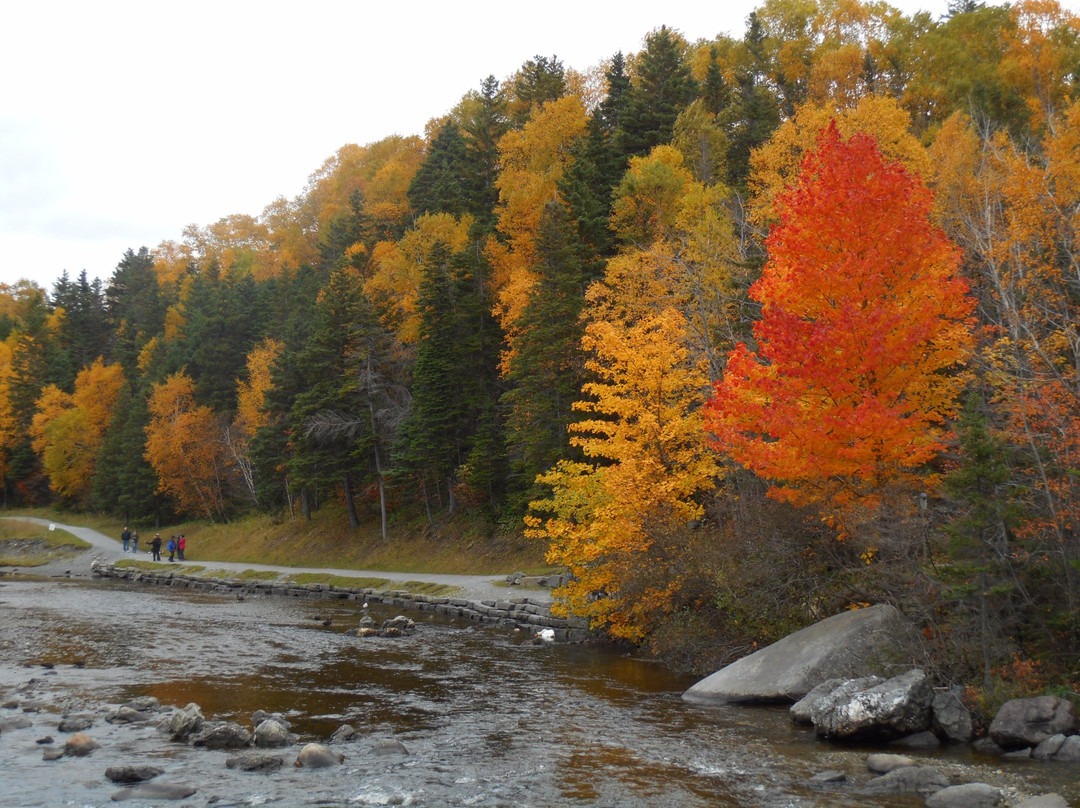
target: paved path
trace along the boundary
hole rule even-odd
[[[463,591],[462,597],[472,600],[501,599],[524,596],[540,601],[550,601],[550,590],[531,587],[526,590],[504,586],[504,577],[495,575],[482,576],[321,568],[293,567],[250,563],[207,560],[200,558],[183,563],[201,566],[209,570],[226,570],[236,572],[247,570],[273,571],[283,574],[316,573],[351,577],[383,579],[396,582],[417,581],[457,587]],[[32,570],[35,574],[62,575],[69,571],[72,576],[89,576],[89,566],[94,561],[112,563],[125,559],[135,559],[130,553],[124,553],[120,540],[89,528],[63,524],[33,517],[2,517],[19,519],[45,525],[53,524],[90,544],[93,548],[77,558],[57,562]],[[141,536],[138,560],[148,562],[148,539]],[[170,566],[166,560],[161,566]]]

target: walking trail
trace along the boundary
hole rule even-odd
[[[550,589],[532,587],[525,590],[506,586],[504,577],[489,575],[463,575],[405,572],[297,567],[209,560],[201,557],[184,561],[184,565],[196,565],[207,570],[222,570],[239,573],[248,570],[268,571],[283,574],[315,573],[347,577],[383,579],[393,582],[411,581],[439,584],[460,588],[462,597],[471,600],[504,600],[525,595],[536,601],[551,601]],[[69,575],[75,577],[89,577],[92,562],[113,563],[125,559],[148,561],[149,539],[144,537],[140,539],[140,550],[137,556],[123,552],[121,541],[90,528],[63,524],[34,517],[3,517],[55,526],[90,544],[91,548],[77,557],[51,562],[45,566],[24,570],[36,575]],[[160,566],[167,567],[171,564],[166,559]]]

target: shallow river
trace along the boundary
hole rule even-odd
[[[189,783],[199,791],[179,805],[381,806],[830,806],[917,806],[920,798],[871,797],[858,790],[869,778],[863,762],[868,750],[827,745],[791,725],[785,709],[713,707],[684,703],[679,694],[694,681],[614,651],[560,643],[536,646],[508,629],[477,627],[410,614],[420,624],[416,634],[398,639],[356,638],[342,633],[359,622],[359,604],[257,597],[243,601],[119,582],[48,582],[5,578],[0,584],[0,701],[40,702],[31,727],[0,733],[0,806],[105,806],[123,790],[103,777],[106,766],[145,762],[165,769],[161,781]],[[165,706],[199,703],[205,716],[249,724],[253,710],[285,713],[303,742],[324,741],[344,722],[360,729],[360,740],[334,745],[346,758],[341,767],[313,770],[291,767],[297,749],[280,750],[288,765],[268,775],[226,769],[228,753],[200,750],[169,741],[151,725],[112,725],[101,720],[111,707],[139,695],[155,695]],[[1078,801],[1075,767],[974,759],[966,749],[921,753],[959,781],[981,779],[1009,789],[1010,798],[1054,790]],[[43,762],[40,740],[47,734],[64,743],[56,724],[64,711],[97,716],[88,733],[102,745],[89,757]],[[808,777],[827,768],[849,772],[847,784],[814,788]],[[373,755],[376,744],[400,741],[409,754]],[[0,721],[22,712],[0,709]],[[394,615],[372,608],[376,620]]]

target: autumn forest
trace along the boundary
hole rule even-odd
[[[892,602],[920,622],[936,677],[993,690],[1012,682],[1077,691],[1080,666],[1080,19],[1051,0],[1023,0],[1003,7],[956,0],[942,19],[857,0],[768,0],[748,17],[743,35],[690,43],[668,27],[645,34],[639,53],[598,54],[596,67],[565,66],[556,55],[529,57],[511,77],[483,79],[423,134],[343,147],[314,172],[300,196],[184,231],[179,239],[128,251],[105,282],[63,274],[48,291],[28,282],[0,287],[0,466],[6,507],[52,504],[160,524],[183,517],[222,522],[261,512],[299,521],[330,508],[346,527],[392,535],[406,519],[434,530],[460,518],[542,542],[549,562],[573,574],[559,593],[562,608],[681,667],[708,669],[823,616],[874,602]]]

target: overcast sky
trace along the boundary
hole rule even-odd
[[[0,284],[28,277],[50,291],[63,270],[108,280],[125,250],[180,238],[186,224],[205,226],[235,212],[257,216],[275,197],[297,197],[310,175],[345,143],[368,144],[393,134],[422,134],[427,120],[444,114],[489,74],[503,80],[534,55],[557,56],[567,68],[585,70],[619,51],[638,52],[647,33],[665,23],[692,41],[724,34],[741,37],[747,15],[761,0],[707,0],[492,2],[309,0],[288,2],[237,0],[192,0],[181,3],[116,0],[27,0],[5,4],[0,26]],[[921,9],[944,15],[948,0],[892,0],[907,14]]]

